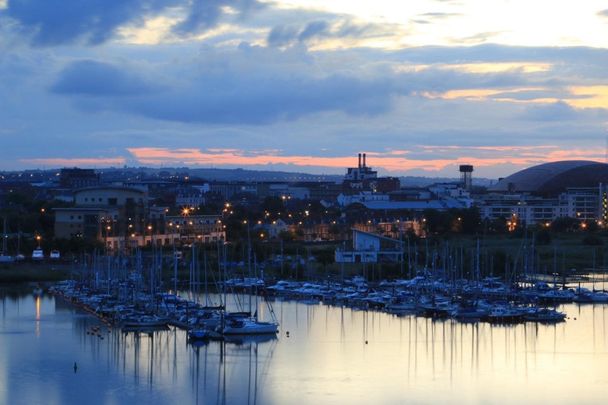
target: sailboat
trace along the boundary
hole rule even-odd
[[[263,322],[258,320],[257,311],[256,310],[253,316],[243,317],[231,317],[225,316],[221,331],[222,335],[251,335],[274,334],[278,333],[278,323],[274,322]],[[256,298],[255,306],[257,307],[257,285],[253,285],[256,291],[250,291],[250,298],[253,293]],[[249,240],[248,262],[248,266],[250,266],[251,260],[251,246]],[[257,273],[257,267],[254,256],[254,272]],[[224,276],[226,279],[226,266],[224,265]],[[224,252],[224,261],[225,263],[226,257]],[[250,299],[250,312],[252,304]],[[274,314],[271,307],[271,314]],[[226,290],[224,285],[224,294]]]
[[[239,318],[226,320],[223,330],[223,335],[245,335],[268,334],[274,334],[278,333],[278,324],[273,322],[264,322],[258,321],[256,316],[249,318]]]
[[[0,263],[10,263],[14,262],[15,258],[11,256],[6,254],[7,248],[7,241],[8,237],[7,232],[7,224],[6,217],[5,217],[3,222],[4,226],[2,238],[2,251],[0,254]]]

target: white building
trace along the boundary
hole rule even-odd
[[[338,263],[367,263],[390,262],[399,262],[403,260],[404,251],[403,242],[398,240],[370,233],[355,229],[353,229],[353,245],[351,249],[341,248],[336,249],[335,254],[335,261]]]

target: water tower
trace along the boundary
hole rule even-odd
[[[462,187],[466,190],[471,190],[472,184],[472,174],[474,169],[473,165],[459,165],[459,170],[461,174],[461,183]]]

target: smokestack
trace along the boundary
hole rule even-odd
[[[361,168],[362,160],[362,156],[360,152],[358,155],[358,168]]]
[[[363,167],[366,167],[366,153],[363,153]]]

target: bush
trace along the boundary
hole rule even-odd
[[[551,244],[552,239],[549,231],[545,229],[541,229],[536,235],[536,244],[540,246],[543,245],[547,245]]]

